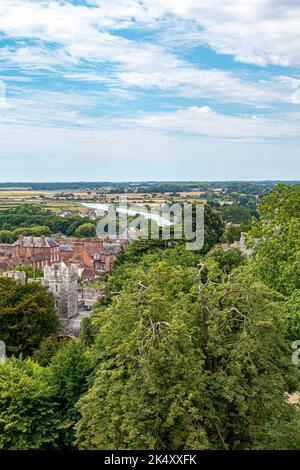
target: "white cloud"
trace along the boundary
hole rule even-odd
[[[298,0],[217,0],[186,0],[182,2],[175,0],[105,0],[89,2],[95,6],[91,8],[55,0],[39,2],[27,0],[1,0],[0,28],[7,36],[21,38],[30,37],[45,41],[54,41],[69,47],[74,54],[89,53],[93,55],[93,44],[97,55],[101,56],[101,47],[103,57],[107,57],[106,51],[119,49],[120,39],[104,32],[126,28],[137,28],[152,29],[168,26],[181,25],[181,33],[186,39],[190,33],[192,42],[204,42],[220,53],[233,54],[237,60],[263,65],[269,64],[300,65],[300,5]],[[172,38],[180,43],[180,35]],[[168,35],[172,35],[172,30],[168,29]],[[168,23],[170,17],[175,20]]]
[[[182,1],[174,0],[143,0],[139,1],[123,0],[100,0],[95,2],[102,13],[102,19],[110,22],[110,27],[116,28],[124,22],[134,26],[133,20],[139,24],[154,27],[169,25],[167,36],[172,37],[175,44],[182,41],[187,41],[193,44],[206,43],[218,53],[232,54],[238,61],[260,65],[272,64],[286,66],[300,66],[300,4],[298,0],[186,0]],[[115,4],[115,9],[111,7]]]
[[[31,71],[36,69],[51,70],[56,70],[58,66],[62,65],[65,67],[71,64],[76,64],[79,62],[74,58],[73,58],[62,49],[52,50],[46,47],[26,46],[22,46],[20,47],[5,47],[0,50],[0,54],[1,60],[7,64],[15,64]]]
[[[101,75],[94,73],[88,73],[84,72],[80,73],[79,72],[75,73],[69,72],[71,73],[65,73],[63,74],[64,78],[72,80],[76,80],[89,82],[109,84],[112,81],[106,77],[104,76],[106,75]]]
[[[279,80],[274,77],[267,80],[263,80],[256,82],[246,78],[242,79],[232,73],[216,69],[205,70],[189,66],[187,63],[178,60],[174,63],[170,62],[154,64],[152,68],[138,71],[125,71],[118,74],[118,78],[128,86],[135,86],[146,89],[156,89],[173,92],[177,95],[190,98],[205,98],[227,102],[250,104],[261,106],[276,102],[283,103],[299,104],[299,99],[300,81],[297,88],[294,80]]]
[[[299,140],[295,143],[272,141],[213,140],[198,136],[193,138],[175,134],[158,133],[152,130],[132,129],[101,129],[96,130],[55,127],[20,126],[0,124],[1,153],[6,156],[1,160],[1,181],[43,181],[84,180],[88,181],[179,180],[203,180],[294,179],[300,170],[299,151]],[[284,165],[281,164],[284,154]]]
[[[285,9],[275,0],[245,0],[238,2],[231,0],[220,0],[213,2],[206,0],[187,0],[180,2],[173,0],[106,0],[90,2],[94,7],[76,6],[68,2],[49,1],[39,2],[27,0],[2,0],[0,19],[0,29],[6,36],[17,40],[16,46],[2,49],[0,58],[6,62],[28,69],[50,69],[63,74],[64,78],[115,84],[117,80],[121,86],[161,90],[185,97],[217,99],[222,101],[261,105],[279,102],[300,104],[300,84],[269,78],[261,81],[218,69],[205,70],[180,59],[161,45],[137,40],[130,40],[112,33],[112,31],[127,27],[152,30],[166,27],[166,33],[171,42],[180,44],[181,36],[186,40],[191,36],[191,43],[207,43],[218,52],[231,53],[243,60],[264,64],[268,63],[293,62],[287,51],[300,56],[300,50],[295,51],[294,42],[299,40],[299,31],[292,25],[300,15],[300,11],[295,2],[288,1]],[[100,76],[88,67],[101,63],[110,64]],[[181,35],[172,33],[170,15],[180,27]],[[85,71],[81,74],[78,67],[85,63]],[[36,41],[34,45],[26,43],[28,39]],[[281,24],[281,35],[277,30]],[[279,7],[273,11],[272,6]]]
[[[12,95],[2,102],[0,117],[0,123],[29,127],[55,127],[76,128],[81,127],[91,131],[98,131],[105,128],[115,131],[119,128],[131,130],[136,129],[159,132],[175,133],[182,136],[190,136],[229,139],[278,139],[297,138],[300,134],[300,112],[294,112],[264,115],[246,114],[222,114],[207,106],[192,106],[165,112],[145,113],[137,112],[135,117],[115,117],[110,112],[106,115],[98,111],[104,107],[111,110],[115,108],[118,116],[122,115],[121,109],[123,105],[127,116],[126,108],[128,101],[135,98],[125,90],[116,87],[105,91],[97,91],[84,93],[50,91],[31,89],[16,86],[9,89]]]
[[[250,115],[227,115],[215,112],[210,107],[204,106],[202,107],[191,107],[170,112],[151,114],[137,118],[132,121],[132,125],[147,129],[175,132],[184,135],[204,136],[213,138],[232,139],[267,139],[298,138],[300,131],[299,113],[293,113],[273,117]],[[124,122],[125,127],[130,121]]]
[[[88,0],[81,6],[66,0],[1,0],[0,15],[0,31],[6,45],[0,51],[0,62],[4,72],[14,83],[8,87],[8,98],[0,104],[1,177],[15,179],[18,172],[25,178],[67,179],[77,178],[79,167],[80,177],[90,179],[160,179],[193,178],[197,179],[294,177],[299,171],[299,113],[278,113],[278,104],[300,105],[300,81],[298,72],[300,63],[300,0]],[[169,108],[178,102],[167,98],[183,98],[180,102],[213,102],[250,104],[259,107],[269,107],[267,115],[221,114],[206,106],[190,106],[170,112],[137,113],[135,118],[113,119],[112,115],[127,116],[145,105],[142,100],[129,107],[127,101],[145,92],[148,105],[154,89]],[[279,73],[267,68],[255,76],[245,72],[246,66],[227,69],[205,68],[187,59],[183,52],[198,45],[207,45],[219,54],[231,54],[237,61],[264,66],[271,64],[295,67],[293,72]],[[80,88],[74,81],[84,82],[82,95],[74,91]],[[19,78],[19,89],[15,87],[19,67],[24,72]],[[22,82],[33,78],[28,89]],[[205,57],[198,56],[198,64],[205,63]],[[124,29],[131,30],[136,34],[126,36]],[[53,88],[50,80],[60,79]],[[48,91],[32,87],[47,87]],[[224,170],[225,160],[229,173]]]
[[[6,98],[6,87],[4,82],[0,79],[0,109],[5,106]]]
[[[187,0],[183,3],[176,0],[143,0],[148,4],[164,10],[165,16],[171,13],[186,23],[184,37],[186,41],[189,37],[193,43],[199,42],[207,44],[218,53],[233,55],[237,61],[256,64],[263,66],[269,64],[288,66],[292,65],[300,66],[300,51],[299,47],[300,35],[300,4],[298,0],[214,0]],[[191,28],[191,24],[197,26],[199,30]],[[172,36],[172,30],[167,33]]]
[[[89,129],[99,129],[101,126],[110,125],[110,121],[103,117],[101,111],[104,106],[110,110],[115,109],[120,113],[122,106],[135,98],[126,91],[117,87],[111,88],[105,91],[94,91],[82,92],[66,91],[62,92],[50,90],[25,88],[20,85],[9,86],[9,95],[3,101],[1,106],[1,80],[0,82],[0,123],[21,126],[28,126],[45,128],[62,126],[61,127],[75,128],[82,127]],[[5,87],[3,82],[3,89],[5,92]]]

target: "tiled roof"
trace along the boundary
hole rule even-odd
[[[104,252],[102,245],[100,245],[97,243],[88,242],[86,243],[85,244],[85,249],[92,255],[96,254],[96,253],[100,254]]]
[[[104,246],[105,251],[110,254],[117,254],[120,249],[120,245],[116,243],[105,243]]]
[[[74,246],[71,244],[62,244],[61,246],[60,244],[59,250],[62,251],[70,252],[74,251]]]
[[[3,255],[9,255],[11,253],[13,246],[14,245],[8,244],[0,244],[0,254]]]
[[[44,241],[42,237],[41,237],[24,236],[22,240],[22,244],[21,246],[28,247],[48,247],[46,248],[58,247],[59,245],[55,240],[49,237],[45,237]],[[20,246],[20,243],[20,239],[14,243],[14,246]]]

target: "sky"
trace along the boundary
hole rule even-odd
[[[231,180],[300,179],[300,0],[19,0],[0,0],[0,181],[56,181]]]

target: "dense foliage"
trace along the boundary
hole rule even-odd
[[[0,277],[0,340],[4,341],[6,345],[6,349],[9,354],[13,354],[17,356],[21,353],[25,355],[31,355],[34,351],[39,346],[42,339],[56,332],[58,327],[58,323],[57,316],[55,311],[53,298],[48,294],[47,289],[36,283],[29,283],[22,285],[12,279]]]
[[[247,225],[251,223],[252,217],[258,218],[258,214],[255,208],[247,206],[239,205],[233,204],[235,205],[224,205],[221,209],[221,213],[223,217],[227,222],[231,222],[235,224],[243,224]]]
[[[251,235],[257,239],[254,242],[256,246],[253,268],[256,276],[263,280],[266,284],[285,294],[289,294],[300,288],[300,206],[300,186],[296,186],[288,187],[284,185],[279,185],[275,191],[265,199],[259,210],[261,220],[253,226]]]
[[[62,342],[45,330],[42,336],[49,336],[33,348],[32,335],[22,338],[22,351],[15,339],[24,335],[24,323],[30,323],[31,334],[41,319],[33,304],[48,306],[44,291],[34,291],[38,287],[18,286],[12,281],[3,280],[0,304],[0,315],[8,309],[17,309],[14,316],[4,316],[13,347],[9,352],[17,355],[22,352],[23,358],[9,358],[6,364],[0,366],[0,449],[11,449],[171,449],[299,449],[300,416],[298,407],[288,402],[286,395],[299,390],[300,370],[291,361],[291,340],[300,339],[299,223],[300,217],[300,186],[280,186],[261,203],[258,220],[253,222],[248,236],[255,250],[249,259],[235,247],[225,251],[220,244],[224,237],[235,236],[235,231],[225,232],[222,218],[216,209],[206,207],[206,246],[199,252],[187,251],[184,244],[164,241],[138,241],[119,253],[114,269],[105,282],[105,295],[96,305],[91,318],[85,318],[82,324],[81,338]],[[238,202],[246,205],[250,202],[245,199]],[[38,302],[34,302],[35,295],[40,296]]]
[[[84,449],[138,449],[165,449],[242,448],[253,445],[258,437],[253,425],[262,426],[272,417],[276,420],[288,407],[283,395],[288,386],[292,387],[294,377],[288,351],[282,333],[284,319],[280,296],[262,285],[256,283],[246,274],[237,276],[234,282],[217,284],[212,281],[200,282],[196,269],[171,266],[168,262],[161,262],[150,267],[147,273],[141,268],[136,269],[120,295],[116,295],[109,308],[95,312],[94,320],[98,328],[92,354],[98,365],[94,384],[78,404],[82,416],[79,422],[77,444]]]
[[[91,222],[89,218],[83,218],[78,215],[74,215],[67,218],[60,217],[51,211],[40,207],[25,204],[2,212],[0,212],[0,243],[11,243],[16,240],[17,240],[20,234],[26,235],[39,236],[44,235],[49,236],[53,233],[61,233],[68,236],[74,236],[79,227],[86,224],[94,226],[89,228],[89,232],[95,233],[95,224]]]
[[[37,449],[43,449],[56,448],[59,435],[59,430],[60,424],[55,404],[51,398],[51,391],[49,386],[43,378],[38,366],[30,363],[16,364],[9,362],[4,366],[0,366],[0,449],[12,450]]]
[[[75,233],[76,237],[80,238],[84,238],[95,237],[96,235],[96,228],[94,224],[92,223],[87,223],[80,225],[75,231]]]

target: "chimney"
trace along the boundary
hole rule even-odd
[[[42,235],[41,238],[41,246],[44,247],[46,246],[46,239],[45,235]]]
[[[23,244],[23,234],[22,234],[20,235],[19,236],[19,246],[21,246],[22,248]]]

